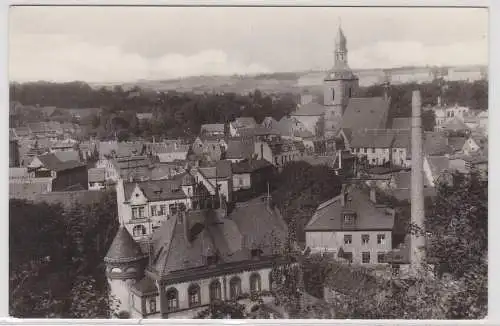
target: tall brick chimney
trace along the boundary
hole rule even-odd
[[[424,229],[424,219],[425,215],[424,208],[424,200],[423,185],[424,181],[423,174],[423,140],[421,114],[421,99],[419,91],[413,91],[412,98],[412,134],[411,143],[412,157],[411,180],[411,221],[413,225],[417,226],[420,232],[412,232],[411,239],[411,245],[410,260],[412,267],[419,268],[425,253],[424,248],[425,244]]]

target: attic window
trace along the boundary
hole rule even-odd
[[[261,256],[263,252],[261,249],[257,248],[251,250],[251,257],[253,258],[257,258]]]
[[[343,220],[345,225],[354,225],[355,221],[355,214],[351,213],[344,213]]]

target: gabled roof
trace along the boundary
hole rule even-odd
[[[256,127],[257,124],[254,118],[252,117],[237,117],[234,122],[232,122],[233,127],[240,129],[248,128],[252,128]]]
[[[353,131],[365,129],[382,129],[386,128],[387,122],[387,117],[390,103],[389,100],[382,97],[375,97],[371,98],[351,98],[345,111],[341,121],[341,128],[351,128]]]
[[[250,128],[239,129],[239,134],[243,137],[263,136],[272,135],[281,135],[281,133],[278,129],[274,128],[267,128],[260,126],[256,126],[258,127]]]
[[[411,118],[403,117],[399,117],[397,118],[393,118],[392,123],[392,129],[408,129],[408,131],[411,127]]]
[[[103,168],[92,168],[88,170],[88,182],[104,182],[105,180],[105,169]]]
[[[423,145],[424,153],[428,155],[440,155],[449,154],[450,150],[449,143],[447,137],[443,133],[439,132],[424,132],[424,141]]]
[[[121,226],[120,227],[105,257],[104,256],[104,261],[108,263],[125,263],[137,261],[143,259],[147,257],[141,250],[140,246],[136,243],[130,234],[125,227]]]
[[[150,201],[161,201],[168,200],[183,199],[187,198],[181,187],[181,181],[178,177],[173,179],[152,180],[133,182],[128,182],[124,183],[124,193],[126,201],[130,200],[132,194],[137,185],[138,186],[146,198]]]
[[[292,113],[291,112],[291,116],[320,116],[325,114],[325,108],[324,106],[314,102],[310,102],[310,103],[304,105],[300,105],[296,111]]]
[[[456,117],[451,120],[445,123],[442,127],[443,130],[460,131],[465,130],[469,130],[470,128],[461,120],[457,117]]]
[[[321,230],[328,231],[337,231],[348,230],[343,226],[342,213],[344,209],[356,212],[357,216],[355,226],[351,226],[347,229],[351,231],[374,230],[392,230],[394,223],[394,215],[385,207],[378,207],[370,201],[369,196],[357,188],[352,187],[349,191],[350,203],[347,208],[342,207],[341,202],[341,195],[332,199],[325,205],[320,205],[307,225],[305,231],[317,231]]]
[[[393,142],[395,133],[392,129],[371,129],[369,130],[363,130],[353,133],[351,143],[350,141],[350,146],[354,148],[390,148]]]
[[[221,160],[216,162],[214,166],[208,167],[199,168],[199,170],[206,178],[211,179],[226,179],[232,177],[231,162],[227,160]]]
[[[466,137],[449,137],[448,139],[448,143],[452,150],[453,149],[455,151],[461,151],[467,139]]]
[[[432,176],[434,180],[437,180],[440,175],[444,172],[450,169],[450,165],[449,158],[445,156],[428,156],[430,157],[426,157],[427,161],[428,161]]]
[[[74,161],[80,161],[80,156],[78,151],[71,150],[69,151],[58,151],[54,152],[54,154],[61,162]]]
[[[62,161],[53,153],[42,154],[36,157],[42,162],[43,166],[49,170],[59,172],[57,171],[61,171],[68,170],[85,166],[85,164],[78,161],[71,160],[67,161]]]

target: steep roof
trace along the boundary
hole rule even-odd
[[[424,132],[424,141],[423,145],[424,153],[428,155],[443,155],[449,153],[450,149],[448,140],[446,136],[442,133],[438,132]]]
[[[470,128],[461,120],[457,117],[456,117],[451,120],[445,123],[442,128],[445,130],[459,131],[464,130],[469,130]]]
[[[253,155],[254,151],[254,142],[240,139],[228,139],[228,146],[226,152],[226,159],[242,159],[249,158]]]
[[[228,217],[223,217],[219,211],[208,210],[188,212],[183,222],[188,221],[188,235],[184,235],[184,225],[180,223],[163,224],[153,237],[153,247],[154,257],[152,269],[162,277],[172,273],[205,267],[204,257],[209,251],[219,255],[219,264],[228,264],[251,260],[250,249],[256,247],[262,250],[263,257],[272,255],[273,234],[279,240],[284,241],[286,234],[286,226],[278,213],[268,208],[265,202],[260,197],[248,202],[237,205]]]
[[[291,114],[293,116],[320,116],[325,114],[325,107],[319,104],[314,102],[310,102],[310,103],[304,105],[300,105],[296,111]]]
[[[148,256],[141,251],[140,246],[136,243],[130,234],[125,227],[121,226],[120,227],[104,259],[105,262],[110,263],[126,263],[140,260]]]
[[[378,207],[370,201],[369,196],[359,189],[352,187],[349,192],[349,196],[351,200],[349,207],[344,209],[341,204],[341,196],[335,197],[319,206],[306,227],[305,231],[316,231],[320,230],[329,231],[340,231],[344,230],[359,231],[368,229],[387,230],[392,230],[394,223],[394,215],[385,207]],[[343,225],[342,214],[343,210],[347,210],[356,212],[357,216],[355,225],[347,227]]]
[[[215,166],[199,168],[199,170],[206,178],[211,179],[216,179],[214,178],[223,179],[232,177],[231,162],[227,160],[220,160],[215,163]]]
[[[452,150],[453,149],[455,151],[461,151],[467,139],[466,137],[449,137],[448,139],[448,143]]]
[[[349,128],[353,130],[372,129],[382,129],[386,128],[388,111],[390,102],[383,97],[373,97],[371,98],[351,98],[345,111],[341,121],[341,128]]]
[[[130,182],[124,183],[124,190],[125,200],[129,200],[136,186],[140,188],[145,197],[150,201],[156,201],[169,200],[182,199],[186,198],[186,194],[182,191],[181,186],[182,179],[177,178],[172,179],[151,180],[136,182]]]
[[[350,143],[351,147],[358,148],[390,148],[393,142],[395,133],[392,129],[371,129],[369,130],[363,130],[353,133],[351,142]]]
[[[426,158],[429,164],[430,169],[434,180],[437,180],[440,175],[445,171],[446,171],[450,169],[450,165],[449,158],[445,156],[430,156]]]
[[[408,129],[408,131],[411,127],[411,118],[403,117],[399,117],[397,118],[393,118],[392,123],[392,129]]]

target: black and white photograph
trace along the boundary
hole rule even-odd
[[[9,213],[9,314],[11,318],[123,319],[485,319],[488,314],[488,166],[489,8],[481,7],[157,6],[41,6],[19,5],[8,8]]]

